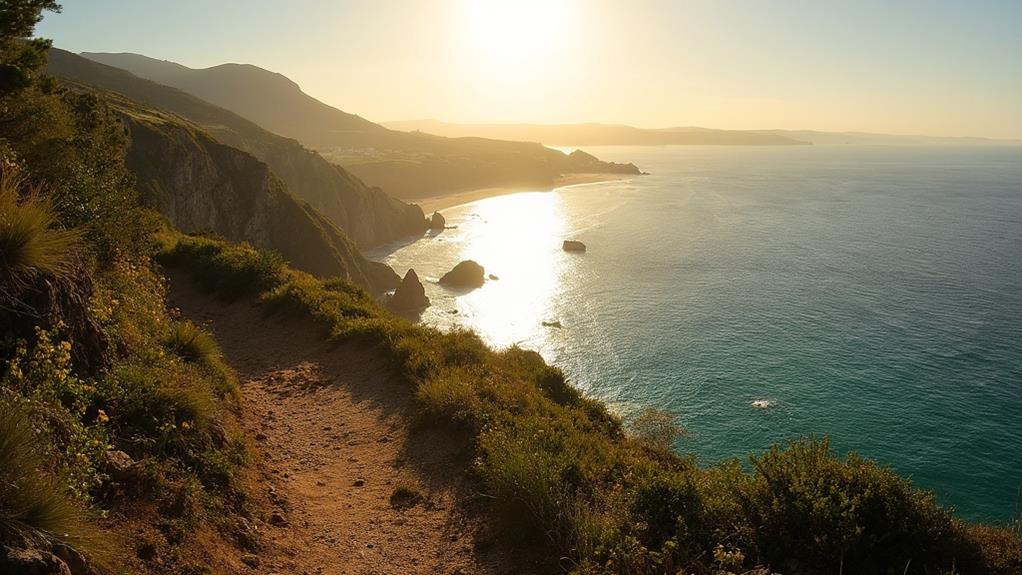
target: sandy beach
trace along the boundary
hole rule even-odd
[[[414,199],[403,199],[403,201],[419,205],[428,217],[434,212],[471,202],[487,198],[514,193],[530,191],[550,191],[560,188],[575,185],[618,180],[633,177],[632,175],[620,174],[592,173],[563,175],[548,185],[528,186],[492,187],[469,190],[431,197]]]

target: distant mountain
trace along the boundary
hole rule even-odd
[[[766,135],[777,135],[805,141],[818,145],[947,145],[990,146],[1022,146],[1022,140],[1014,139],[999,139],[968,137],[944,137],[913,135],[882,134],[858,132],[829,132],[798,130],[764,130],[755,132]]]
[[[532,142],[497,141],[480,138],[451,138],[418,132],[412,133],[392,130],[331,107],[303,93],[298,85],[281,75],[250,65],[229,64],[203,69],[195,69],[134,54],[84,53],[87,58],[126,70],[138,76],[176,88],[231,111],[275,133],[298,140],[373,185],[379,186],[395,197],[411,199],[444,194],[459,190],[483,187],[549,184],[563,174],[584,172],[638,174],[639,170],[633,165],[602,162],[590,155],[574,157]]]
[[[342,168],[327,161],[318,154],[304,148],[296,141],[274,134],[231,112],[177,89],[140,78],[124,70],[104,65],[56,48],[50,50],[47,70],[50,74],[118,93],[147,107],[177,115],[199,126],[221,143],[245,151],[268,165],[272,172],[284,182],[291,193],[309,203],[360,246],[369,247],[388,242],[410,234],[423,231],[426,224],[421,210],[390,197],[378,188],[371,188]]]
[[[355,115],[346,113],[331,107],[302,92],[299,86],[285,76],[250,65],[230,63],[204,69],[192,69],[176,63],[130,53],[96,53],[82,52],[85,58],[131,72],[137,76],[180,89],[208,102],[232,111],[275,133],[299,139],[305,146],[316,147],[329,143],[331,134],[354,131],[361,132],[387,131],[383,127]]]
[[[861,145],[1022,145],[1022,140],[880,134],[857,132],[829,132],[798,130],[721,130],[697,127],[678,127],[658,129],[644,129],[627,126],[590,123],[582,124],[460,124],[428,120],[385,122],[386,127],[399,130],[415,130],[453,137],[466,137],[501,138],[534,141],[553,146],[636,145],[790,145],[803,144],[826,145],[856,144]]]
[[[593,123],[579,124],[462,124],[445,123],[435,120],[414,120],[385,123],[387,127],[399,130],[414,130],[452,137],[476,137],[532,141],[554,146],[639,145],[796,145],[809,143],[784,135],[746,131],[720,130],[692,127],[681,127],[658,129],[645,129],[622,125],[613,125]]]

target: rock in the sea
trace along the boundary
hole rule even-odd
[[[449,272],[439,279],[441,285],[456,287],[479,287],[484,284],[485,276],[485,272],[483,266],[472,260],[467,260],[459,263]]]
[[[430,305],[430,301],[425,294],[424,289],[414,269],[409,269],[402,281],[398,286],[388,302],[388,306],[392,309],[398,311],[413,311],[422,309]]]
[[[586,245],[580,241],[570,240],[564,240],[562,247],[563,251],[570,252],[586,252]]]
[[[430,223],[430,229],[435,230],[441,230],[445,229],[446,225],[446,221],[440,212],[434,212],[431,218]]]

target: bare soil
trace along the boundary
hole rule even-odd
[[[529,564],[487,529],[486,503],[470,473],[471,454],[448,432],[417,423],[410,383],[390,369],[378,351],[355,344],[325,344],[322,332],[309,322],[267,318],[251,300],[228,304],[196,291],[187,276],[171,272],[171,301],[185,316],[208,327],[215,335],[229,364],[237,371],[243,390],[242,421],[256,455],[251,488],[259,512],[254,526],[261,542],[254,554],[235,549],[233,558],[217,558],[210,562],[238,573],[269,573],[303,575],[437,574],[490,575],[550,571]]]

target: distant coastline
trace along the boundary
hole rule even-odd
[[[547,185],[525,186],[487,187],[416,199],[402,199],[405,201],[419,205],[427,216],[436,211],[440,211],[471,202],[492,197],[527,191],[548,191],[571,186],[627,179],[635,176],[620,174],[594,173],[564,174]]]

